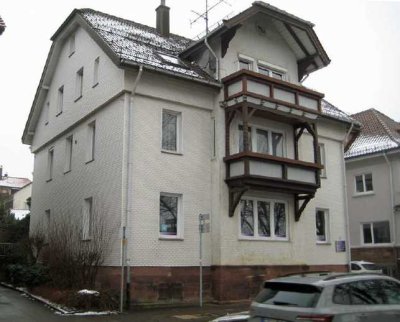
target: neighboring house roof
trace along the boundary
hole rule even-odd
[[[6,26],[4,21],[1,17],[0,15],[0,35],[3,33],[6,27]]]
[[[349,158],[366,155],[389,150],[400,148],[400,123],[395,121],[386,115],[373,108],[352,115],[352,117],[359,121],[362,125],[361,133],[352,144],[350,148],[345,154],[345,158]]]
[[[22,219],[28,215],[29,213],[30,215],[30,210],[20,209],[11,209],[10,212],[12,214],[14,214],[15,218],[20,220],[21,219]]]
[[[19,178],[15,177],[3,176],[2,180],[1,178],[0,181],[0,187],[5,187],[15,189],[20,189],[30,183],[32,182],[29,179],[25,178]]]

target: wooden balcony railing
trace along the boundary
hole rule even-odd
[[[241,70],[222,79],[224,86],[224,99],[226,106],[230,106],[240,104],[245,98],[246,102],[251,103],[272,109],[276,109],[281,111],[290,113],[298,116],[301,115],[312,119],[321,113],[321,100],[324,96],[323,94],[298,85],[267,76],[248,70]]]

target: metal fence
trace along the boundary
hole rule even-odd
[[[0,257],[5,256],[10,253],[17,248],[17,244],[15,243],[0,243]]]

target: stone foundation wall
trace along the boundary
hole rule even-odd
[[[333,271],[346,272],[348,268],[344,265],[327,265],[311,266],[291,265],[289,266],[215,266],[203,268],[203,297],[205,301],[230,302],[248,300],[253,298],[259,291],[263,281],[275,277],[298,272],[317,271]],[[132,304],[165,303],[188,303],[197,302],[199,298],[199,267],[132,267],[131,272],[131,286],[130,291]],[[120,290],[120,267],[102,267],[99,273],[97,283],[101,288]]]

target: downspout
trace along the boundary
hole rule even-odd
[[[347,262],[349,271],[351,271],[351,263],[350,265],[351,259],[350,238],[349,217],[348,202],[347,187],[346,168],[344,156],[345,150],[345,146],[350,134],[353,129],[354,125],[352,121],[351,125],[342,142],[342,146],[343,156],[342,158],[343,188],[344,204],[346,232],[347,236],[346,235],[347,245],[346,249],[347,257]]]
[[[127,263],[128,244],[127,229],[129,222],[130,213],[132,212],[130,202],[132,195],[131,190],[132,190],[130,177],[132,171],[131,167],[132,161],[131,162],[132,157],[131,136],[132,136],[131,127],[133,123],[133,99],[136,94],[136,90],[143,73],[143,66],[139,66],[139,71],[132,88],[131,94],[125,92],[124,101],[124,114],[123,137],[123,150],[122,154],[123,158],[122,171],[122,196],[121,201],[122,205],[121,228],[122,232],[121,245],[121,274],[120,297],[120,312],[123,312],[125,277],[125,267]],[[130,278],[130,270],[127,273],[127,281],[129,284]],[[127,289],[128,295],[130,291]]]
[[[392,230],[393,235],[393,239],[394,253],[396,269],[397,271],[397,250],[396,252],[397,239],[396,218],[394,210],[395,206],[395,199],[393,185],[393,170],[390,162],[387,156],[387,152],[383,152],[383,155],[389,169],[389,181],[390,185],[391,205],[391,210],[393,227]]]
[[[219,82],[220,78],[220,69],[219,67],[220,63],[218,58],[214,51],[212,49],[208,42],[207,36],[206,34],[204,41],[204,42],[206,46],[210,52],[214,57],[216,61],[216,65],[217,79]]]

